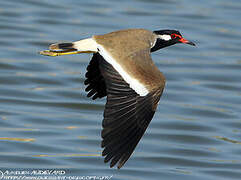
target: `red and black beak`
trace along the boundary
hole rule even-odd
[[[182,37],[178,40],[178,41],[182,43],[187,44],[194,46],[197,46],[192,42],[187,40]]]

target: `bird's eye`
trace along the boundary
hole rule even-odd
[[[171,34],[171,38],[174,39],[177,37],[176,34]]]
[[[172,34],[171,35],[171,36],[172,39],[181,38],[179,39],[183,38],[179,35],[174,33]]]

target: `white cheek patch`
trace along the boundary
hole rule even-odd
[[[167,41],[172,39],[170,35],[158,35],[159,38],[164,40]]]

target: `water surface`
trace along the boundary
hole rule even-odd
[[[236,0],[225,1],[221,0],[206,1],[146,0],[123,1],[97,0],[88,1],[62,0],[43,1],[27,0],[0,1],[0,116],[0,171],[13,170],[55,169],[66,171],[66,175],[85,176],[89,175],[112,176],[112,179],[144,180],[149,179],[213,179],[241,179],[241,173],[241,73],[241,61],[240,56],[241,36],[239,18],[241,14],[241,2]],[[100,134],[105,98],[95,101],[86,97],[84,82],[86,69],[91,55],[62,56],[57,58],[40,56],[37,52],[46,48],[51,43],[63,41],[73,41],[88,37],[94,34],[100,34],[126,28],[144,28],[155,30],[167,28],[180,30],[183,36],[197,44],[197,48],[183,45],[177,45],[153,53],[152,58],[161,71],[165,74],[167,81],[166,87],[155,115],[145,135],[140,142],[133,155],[121,170],[110,169],[108,165],[103,163],[100,145],[101,139]]]

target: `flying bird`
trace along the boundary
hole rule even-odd
[[[120,169],[130,157],[141,138],[145,132],[149,124],[152,119],[165,86],[165,77],[154,64],[151,57],[151,53],[160,49],[179,43],[189,44],[195,46],[194,43],[183,38],[179,31],[164,29],[166,30],[151,31],[143,29],[127,29],[113,32],[102,35],[95,35],[89,38],[69,43],[57,43],[49,46],[49,50],[41,51],[41,55],[55,56],[84,53],[94,53],[87,68],[85,84],[87,86],[86,91],[88,92],[87,96],[93,99],[100,98],[107,96],[107,100],[104,111],[104,118],[102,124],[103,128],[101,132],[102,141],[100,146],[104,148],[101,156],[105,156],[104,162],[110,162],[110,168],[116,165]]]

